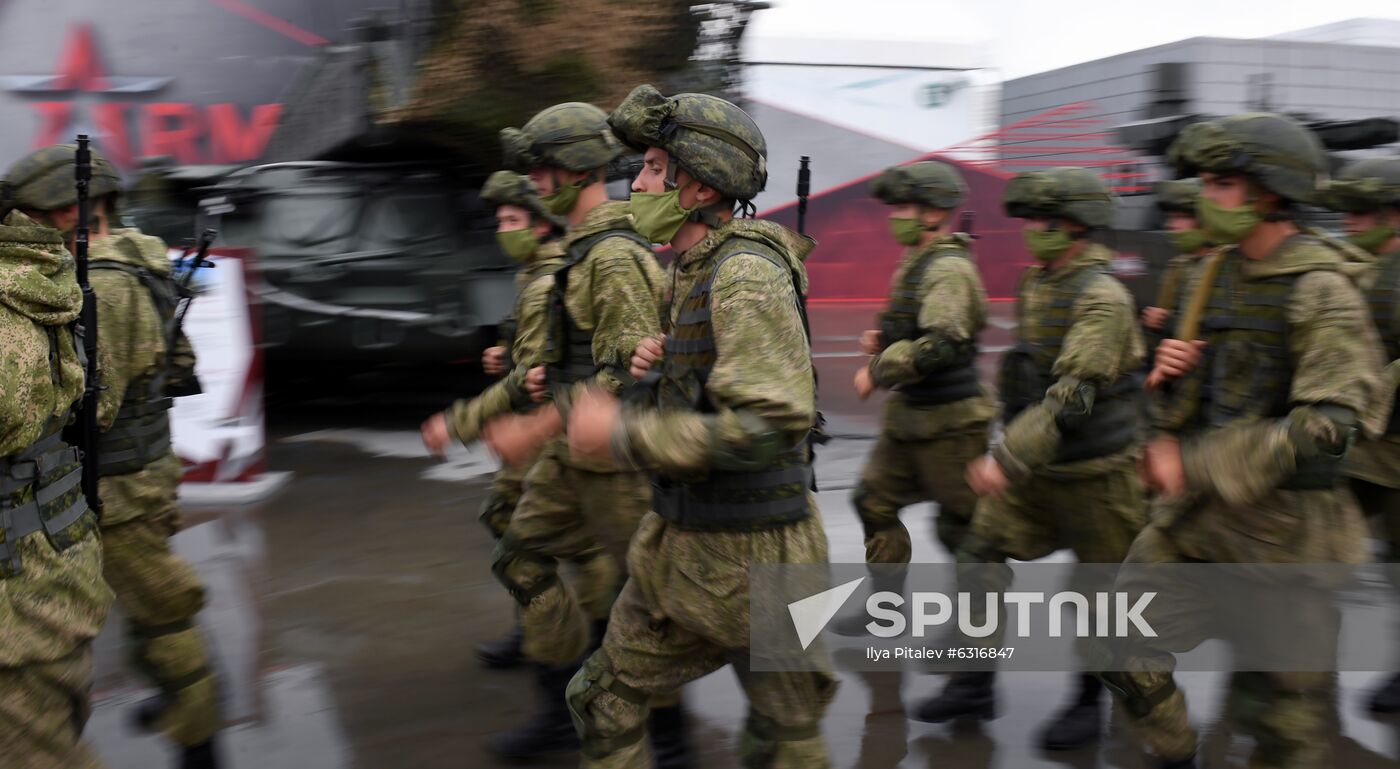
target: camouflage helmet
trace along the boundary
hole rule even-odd
[[[77,203],[77,192],[75,178],[76,144],[62,144],[36,150],[18,161],[10,168],[5,177],[10,204],[17,208],[39,211],[51,211],[68,207]],[[121,180],[115,169],[97,150],[92,149],[92,174],[89,190],[90,197],[94,199],[121,193]]]
[[[871,194],[885,204],[894,205],[913,203],[940,209],[953,209],[965,200],[967,193],[967,186],[958,170],[951,165],[936,161],[924,161],[905,166],[897,166],[887,169],[874,180],[871,186]]]
[[[1330,209],[1350,213],[1370,213],[1389,207],[1400,208],[1400,158],[1374,158],[1354,162],[1345,167],[1337,177],[1325,184],[1320,194],[1321,202]]]
[[[1290,201],[1313,203],[1317,201],[1319,188],[1329,170],[1326,154],[1319,140],[1310,130],[1293,118],[1271,113],[1245,113],[1186,127],[1169,150],[1169,160],[1182,175],[1196,175],[1202,172],[1246,175],[1268,190]]]
[[[522,174],[536,168],[549,166],[575,172],[589,171],[603,167],[622,154],[623,149],[608,127],[606,113],[594,105],[581,102],[567,102],[550,107],[535,115],[521,128],[507,128],[499,132],[505,167]]]
[[[489,177],[481,189],[480,196],[483,200],[495,206],[512,205],[527,209],[533,217],[544,220],[561,230],[567,227],[566,220],[549,212],[540,199],[535,186],[527,176],[509,171],[502,170],[494,173]]]
[[[1194,217],[1196,213],[1196,205],[1203,186],[1198,178],[1188,178],[1187,179],[1171,180],[1158,182],[1155,186],[1156,205],[1162,211],[1188,214]]]
[[[609,117],[608,122],[621,140],[639,152],[651,146],[665,150],[674,161],[668,170],[673,182],[675,168],[680,167],[699,182],[716,190],[726,198],[748,202],[765,188],[767,179],[767,152],[765,138],[750,116],[734,104],[714,96],[686,92],[669,98],[650,85],[637,86]]]
[[[1091,229],[1107,228],[1112,222],[1113,201],[1099,175],[1087,169],[1075,167],[1059,167],[1040,171],[1019,174],[1009,182],[1004,194],[1003,207],[1008,216],[1022,218],[1061,218],[1075,221]]]

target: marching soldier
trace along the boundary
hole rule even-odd
[[[1001,444],[968,466],[968,482],[981,498],[957,559],[989,577],[991,584],[959,586],[976,594],[1006,590],[1012,576],[1006,559],[1036,560],[1068,545],[1082,563],[1119,563],[1145,521],[1146,505],[1135,466],[1141,447],[1141,367],[1146,353],[1128,289],[1107,273],[1112,253],[1089,237],[1112,222],[1112,200],[1097,174],[1081,168],[1057,168],[1016,176],[1005,191],[1006,214],[1024,219],[1027,245],[1040,263],[1029,268],[1020,282],[1017,343],[1002,362],[1000,394],[1004,407],[1005,435]],[[992,718],[996,709],[993,672],[955,672],[941,694],[923,703],[913,717],[936,723],[965,717]],[[1073,749],[1099,738],[1103,687],[1095,676],[1083,673],[1070,704],[1042,731],[1041,742],[1047,750]],[[1083,572],[1079,590],[1085,594],[1108,588]]]
[[[1304,126],[1282,115],[1253,113],[1191,126],[1174,144],[1169,155],[1180,172],[1200,177],[1199,218],[1211,241],[1227,246],[1203,265],[1195,291],[1206,293],[1199,338],[1162,342],[1150,383],[1166,394],[1154,410],[1155,437],[1146,450],[1144,473],[1156,495],[1151,522],[1133,543],[1127,564],[1222,563],[1277,564],[1360,563],[1365,557],[1364,522],[1343,480],[1343,462],[1358,431],[1380,432],[1378,406],[1391,396],[1381,383],[1381,352],[1363,297],[1344,273],[1340,249],[1300,230],[1294,219],[1297,205],[1317,203],[1318,182],[1329,167],[1320,143]],[[1171,673],[1174,649],[1189,649],[1211,636],[1212,596],[1195,585],[1150,584],[1173,612],[1152,626],[1159,637],[1135,639],[1125,659],[1114,659],[1104,677],[1160,767],[1196,767],[1197,737]],[[1231,677],[1228,716],[1256,741],[1251,767],[1327,767],[1332,677],[1328,672],[1240,672]],[[1337,617],[1333,606],[1292,606],[1300,622],[1325,636]],[[1136,569],[1119,578],[1118,589],[1135,588]]]
[[[1156,198],[1158,209],[1164,213],[1169,238],[1178,254],[1168,262],[1155,305],[1142,309],[1142,324],[1148,329],[1159,334],[1168,335],[1180,300],[1192,287],[1193,277],[1201,259],[1211,251],[1211,242],[1197,222],[1195,206],[1200,192],[1199,179],[1159,181],[1156,186]]]
[[[629,550],[630,575],[602,645],[569,685],[568,702],[582,740],[585,767],[648,767],[643,740],[649,700],[726,665],[733,665],[751,705],[740,747],[745,767],[829,767],[819,724],[837,683],[822,672],[755,672],[749,668],[749,565],[756,563],[821,564],[827,560],[827,543],[812,496],[809,436],[816,420],[814,379],[802,305],[807,283],[803,261],[813,242],[771,222],[734,218],[766,184],[766,145],[750,116],[729,102],[708,95],[682,94],[668,98],[646,85],[638,87],[613,113],[609,123],[623,140],[646,155],[630,201],[637,228],[650,240],[670,244],[675,252],[667,338],[640,345],[633,371],[655,377],[658,408],[640,404],[624,408],[606,393],[591,393],[575,404],[569,427],[571,454],[656,470],[653,511],[645,517]]]

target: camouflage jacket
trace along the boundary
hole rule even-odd
[[[593,360],[600,371],[593,383],[617,394],[632,379],[628,373],[632,356],[641,340],[661,334],[660,305],[665,284],[665,274],[652,253],[641,254],[638,243],[622,238],[608,238],[594,246],[580,263],[569,268],[566,296],[566,310],[581,329],[592,332]],[[579,224],[570,228],[561,244],[565,255],[572,244],[605,230],[632,227],[628,204],[623,201],[608,201],[591,210]],[[556,392],[559,407],[567,415],[567,396],[561,400]]]
[[[964,342],[972,339],[985,328],[987,317],[987,297],[973,258],[962,239],[947,234],[924,248],[907,250],[892,279],[893,290],[899,290],[909,272],[932,250],[948,251],[927,267],[920,282],[919,329],[926,335],[919,339],[895,341],[870,361],[869,368],[876,383],[883,387],[914,382],[922,378],[915,365],[921,346],[934,344],[942,340]],[[983,426],[995,416],[995,405],[989,394],[950,403],[932,406],[911,404],[896,391],[885,403],[883,429],[894,437],[904,440],[929,439],[950,431]]]
[[[98,301],[99,333],[99,368],[104,389],[99,396],[99,428],[108,431],[126,397],[143,395],[128,388],[157,374],[165,364],[167,349],[162,319],[146,285],[138,277],[115,269],[90,269],[90,282]],[[107,527],[142,517],[170,514],[174,511],[176,488],[182,475],[182,466],[173,453],[133,473],[101,477],[99,485],[104,507],[102,526]],[[165,242],[134,229],[118,229],[106,237],[92,239],[89,254],[91,263],[112,262],[143,268],[159,276],[170,276],[171,266]],[[194,353],[183,333],[176,341],[176,366],[193,370]]]
[[[994,450],[994,456],[1013,480],[1026,478],[1031,474],[1049,469],[1062,437],[1055,418],[1060,408],[1070,403],[1080,382],[1092,382],[1102,385],[1116,383],[1120,378],[1141,369],[1147,350],[1138,324],[1134,300],[1120,281],[1105,275],[1087,284],[1073,306],[1071,321],[1050,374],[1057,380],[1048,388],[1044,400],[1025,409],[1005,426],[1003,444]],[[1062,268],[1051,271],[1042,265],[1031,265],[1022,281],[1018,312],[1023,324],[1033,324],[1047,313],[1055,288],[1086,269],[1107,269],[1112,255],[1108,248],[1091,242],[1083,252]],[[1056,475],[1096,475],[1129,460],[1139,448],[1133,447],[1119,454],[1052,466]]]
[[[49,419],[66,415],[83,394],[84,372],[67,325],[78,318],[82,297],[75,279],[75,265],[56,231],[39,226],[19,212],[11,212],[0,225],[0,348],[4,349],[5,366],[0,367],[0,456],[14,455],[39,439]],[[18,543],[23,563],[21,574],[0,581],[0,667],[9,668],[53,661],[72,653],[77,645],[98,635],[112,596],[102,579],[100,549],[96,537],[89,535],[61,553],[55,551],[38,531]],[[57,330],[58,377],[54,378],[50,363],[50,330]]]
[[[1286,419],[1238,419],[1219,428],[1200,427],[1196,420],[1185,422],[1192,427],[1176,428],[1189,492],[1182,499],[1158,505],[1153,521],[1168,528],[1186,556],[1220,562],[1359,562],[1365,559],[1364,524],[1353,497],[1344,490],[1290,490],[1277,488],[1296,471],[1299,447],[1292,436],[1303,434],[1325,446],[1341,441],[1332,422],[1312,409],[1315,404],[1331,404],[1351,409],[1361,418],[1364,434],[1374,437],[1382,430],[1389,395],[1383,382],[1379,339],[1359,291],[1342,270],[1343,261],[1335,250],[1311,237],[1296,237],[1286,241],[1274,255],[1264,260],[1235,259],[1224,263],[1220,269],[1236,269],[1244,282],[1297,274],[1284,312],[1288,328],[1288,356],[1293,366]]]
[[[517,297],[513,314],[517,327],[511,345],[512,369],[505,378],[491,385],[474,399],[456,401],[447,413],[448,428],[453,437],[467,445],[477,440],[486,422],[495,417],[508,413],[529,399],[522,386],[528,369],[544,364],[548,332],[548,311],[550,292],[554,285],[553,272],[563,264],[563,252],[557,241],[541,245],[517,277]]]
[[[717,229],[677,258],[671,269],[671,297],[685,297],[709,270],[711,259],[729,238],[738,235],[764,243],[787,259],[789,270],[781,270],[765,258],[741,254],[725,261],[711,288],[709,303],[716,358],[704,390],[716,413],[683,410],[661,410],[629,405],[613,438],[614,456],[623,464],[677,474],[701,472],[732,458],[741,462],[751,447],[777,435],[785,446],[800,440],[815,423],[816,407],[810,348],[797,306],[792,274],[800,275],[800,292],[808,290],[804,261],[815,243],[775,223],[762,220],[734,220]],[[667,324],[676,322],[682,303],[675,301]]]
[[[1400,488],[1400,434],[1386,434],[1372,440],[1362,440],[1353,449],[1347,459],[1347,476],[1390,488]],[[1363,284],[1368,291],[1382,273],[1400,259],[1400,249],[1381,255]],[[1392,302],[1390,328],[1377,328],[1382,339],[1400,339],[1400,306],[1400,302]],[[1391,361],[1386,371],[1387,385],[1393,390],[1400,385],[1400,361]],[[1391,409],[1400,408],[1400,404],[1393,404]]]

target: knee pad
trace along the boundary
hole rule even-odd
[[[494,492],[486,499],[481,508],[478,519],[496,539],[500,539],[504,534],[515,505],[503,495]]]
[[[566,687],[565,698],[571,717],[580,736],[581,752],[587,758],[596,760],[604,758],[640,741],[646,733],[647,698],[645,694],[617,681],[611,660],[605,651],[600,649],[588,658]],[[590,711],[591,704],[605,696],[627,703],[624,707],[635,712],[634,724],[617,735],[607,736],[601,735]]]
[[[152,681],[167,696],[176,696],[179,692],[213,676],[212,672],[203,658],[204,650],[192,620],[187,619],[159,626],[143,626],[131,625],[128,630],[131,642],[130,652],[132,664]],[[188,655],[169,656],[171,651],[178,651],[179,646],[172,647],[167,643],[163,654],[153,653],[153,649],[164,641],[184,634],[190,634],[192,638],[185,642],[196,645],[187,648],[198,650]],[[197,654],[199,661],[186,672],[172,674],[171,668],[189,667],[171,663],[182,658],[187,663]]]
[[[551,561],[547,562],[530,557],[521,547],[518,539],[508,531],[497,543],[493,555],[491,570],[500,582],[522,607],[528,606],[534,598],[559,583],[556,565]],[[534,561],[540,561],[541,573],[536,579],[522,579],[519,572]]]
[[[1120,701],[1129,715],[1135,720],[1139,720],[1147,716],[1159,705],[1167,700],[1177,689],[1174,678],[1167,676],[1159,682],[1143,681],[1141,675],[1118,671],[1099,673],[1098,678]]]

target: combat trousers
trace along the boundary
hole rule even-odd
[[[1128,658],[1113,661],[1114,670],[1102,676],[1150,751],[1164,760],[1182,760],[1196,753],[1198,736],[1189,719],[1187,704],[1172,675],[1176,652],[1188,651],[1213,637],[1211,626],[1219,621],[1208,586],[1178,583],[1164,584],[1141,572],[1125,571],[1114,588],[1136,596],[1147,589],[1156,592],[1152,625],[1157,638],[1134,637]],[[1253,769],[1319,769],[1330,766],[1333,672],[1274,672],[1240,671],[1230,677],[1225,715],[1257,744],[1248,764]],[[1164,564],[1189,562],[1165,530],[1156,525],[1147,527],[1132,545],[1126,564]],[[1340,617],[1331,601],[1292,601],[1280,610],[1311,631],[1336,635]]]
[[[932,439],[902,440],[882,432],[863,470],[861,479],[853,495],[853,504],[864,528],[867,563],[909,563],[913,551],[909,531],[899,519],[899,512],[905,507],[927,501],[937,502],[939,506],[935,527],[936,536],[950,554],[957,552],[971,523],[977,498],[965,481],[966,467],[985,453],[987,446],[987,424],[980,424]]]
[[[496,549],[492,570],[520,604],[526,657],[547,665],[565,665],[579,658],[587,649],[592,621],[605,620],[622,584],[627,547],[640,519],[650,507],[651,484],[645,474],[634,472],[590,472],[565,463],[569,448],[562,438],[550,442],[524,478],[524,492]],[[558,575],[560,561],[576,561],[585,572],[579,580],[582,596]],[[609,558],[595,557],[601,549]]]
[[[154,727],[178,745],[193,746],[209,740],[223,724],[218,706],[218,684],[210,669],[208,656],[195,619],[205,604],[205,589],[191,565],[172,551],[169,540],[180,528],[178,513],[172,508],[161,513],[122,522],[101,528],[104,551],[104,576],[128,618],[129,654],[134,667],[160,690],[167,706]]]
[[[81,741],[81,734],[89,715],[89,699],[93,670],[92,642],[87,642],[63,658],[52,662],[12,668],[0,668],[0,764],[9,769],[98,769],[102,765]]]
[[[593,769],[645,769],[652,765],[645,738],[648,703],[724,666],[732,665],[749,701],[749,712],[740,746],[743,767],[822,769],[831,766],[820,730],[821,718],[836,692],[837,680],[825,671],[758,672],[749,667],[750,612],[749,569],[753,563],[827,563],[827,543],[814,502],[808,503],[814,512],[808,519],[778,528],[754,532],[695,532],[678,530],[653,512],[644,518],[629,551],[629,579],[613,611],[602,648],[591,656],[569,685],[568,702],[582,741],[583,766]]]
[[[980,498],[970,531],[958,553],[959,589],[977,595],[1003,592],[1009,588],[1013,577],[1007,558],[1031,562],[1068,547],[1082,564],[1121,564],[1147,517],[1147,505],[1132,454],[1126,453],[1114,458],[1095,459],[1093,471],[1055,470],[1037,474],[1028,481],[1009,489],[1001,498]],[[1076,572],[1070,588],[1087,595],[1111,588],[1103,569]],[[1000,602],[1001,614],[996,633],[986,638],[969,641],[969,645],[999,646],[1007,624],[1005,602]],[[1076,645],[1082,659],[1090,651],[1087,641]]]

